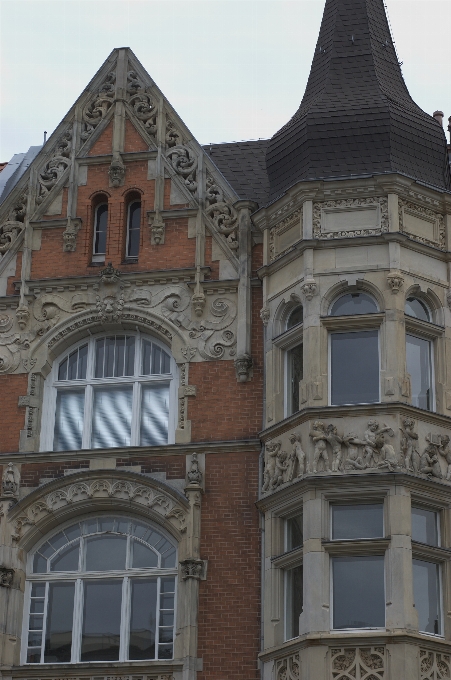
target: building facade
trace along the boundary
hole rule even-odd
[[[129,48],[115,49],[46,143],[14,157],[0,172],[0,400],[4,424],[0,439],[0,672],[3,680],[227,680],[440,680],[451,676],[451,178],[442,114],[427,115],[413,102],[404,83],[382,0],[327,0],[308,85],[298,112],[272,139],[201,147]]]

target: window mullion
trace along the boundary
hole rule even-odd
[[[120,642],[119,661],[126,661],[128,657],[128,645],[130,625],[130,580],[128,576],[123,578],[122,593],[121,614],[120,637]]]
[[[43,619],[42,635],[41,650],[41,663],[44,663],[44,659],[45,641],[46,637],[47,619],[48,610],[49,588],[49,582],[47,581],[45,585],[46,586],[45,595],[45,599]]]
[[[82,579],[77,579],[75,583],[75,593],[74,610],[73,629],[72,646],[71,663],[75,663],[79,661],[80,657],[82,623],[83,601],[83,583]]]
[[[141,401],[141,385],[137,380],[133,384],[132,407],[131,435],[131,446],[140,446],[140,423]]]
[[[84,449],[91,448],[91,435],[92,429],[93,407],[93,386],[88,384],[85,389],[84,421],[83,425],[82,448]]]

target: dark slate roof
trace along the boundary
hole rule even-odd
[[[9,162],[5,166],[1,172],[0,179],[0,204],[4,201],[42,148],[41,146],[31,146],[26,153],[15,154]]]
[[[266,161],[270,184],[270,199],[274,200],[297,181],[371,175],[396,172],[441,189],[451,190],[450,172],[446,156],[446,140],[442,126],[417,106],[410,96],[403,78],[385,13],[383,0],[327,0],[307,87],[300,107],[293,117],[269,142]]]
[[[205,145],[203,148],[213,161],[240,198],[244,199],[253,200],[261,207],[267,203],[269,192],[269,184],[266,170],[265,157],[269,140],[257,140]]]

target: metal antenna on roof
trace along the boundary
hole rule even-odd
[[[47,131],[44,131],[44,138],[43,142],[44,146],[46,144],[47,136]]]

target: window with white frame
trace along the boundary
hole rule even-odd
[[[93,248],[93,254],[92,256],[93,262],[104,262],[105,260],[107,239],[108,215],[108,204],[103,202],[96,206],[94,213],[94,225]]]
[[[280,335],[275,338],[273,342],[281,351],[281,360],[283,359],[283,369],[285,380],[285,405],[284,412],[286,417],[300,410],[299,385],[303,378],[303,309],[302,305],[297,305],[290,309],[282,325],[282,331]]]
[[[329,336],[330,358],[330,404],[335,405],[369,403],[380,402],[380,369],[379,346],[379,331],[377,326],[372,328],[370,314],[377,314],[379,310],[375,301],[370,295],[362,292],[344,294],[332,304],[329,317],[348,317],[361,315],[364,320],[361,324],[352,322],[352,327],[347,330],[345,322],[332,326]]]
[[[139,256],[140,236],[141,214],[141,201],[135,200],[129,203],[127,211],[127,225],[126,248],[126,257],[130,259],[135,259]]]
[[[71,524],[50,537],[29,557],[23,641],[22,662],[31,664],[166,659],[172,659],[173,653],[177,555],[175,541],[159,527],[127,517],[115,517],[106,515]]]
[[[412,404],[425,410],[433,410],[433,344],[431,339],[428,335],[428,326],[432,321],[431,311],[423,300],[411,296],[407,298],[405,305],[406,325],[406,368],[410,378]],[[414,319],[419,320],[420,324],[415,324]],[[422,321],[426,327],[421,328]]]
[[[285,555],[289,557],[289,562],[284,570],[285,580],[285,639],[288,640],[299,636],[299,622],[300,616],[303,610],[303,568],[302,559],[303,537],[303,517],[302,513],[289,518],[285,520]],[[290,558],[289,553],[292,553],[293,560]]]
[[[441,564],[428,554],[425,560],[421,547],[414,545],[418,543],[435,548],[440,548],[440,517],[438,512],[419,506],[412,506],[411,514],[412,518],[413,582],[415,608],[418,614],[419,632],[435,635],[442,635],[442,625]]]
[[[90,448],[106,448],[124,446],[148,446],[163,445],[173,441],[175,427],[176,405],[175,381],[176,367],[174,360],[158,341],[135,333],[94,337],[79,343],[55,363],[46,383],[43,423],[42,450],[76,450]]]

